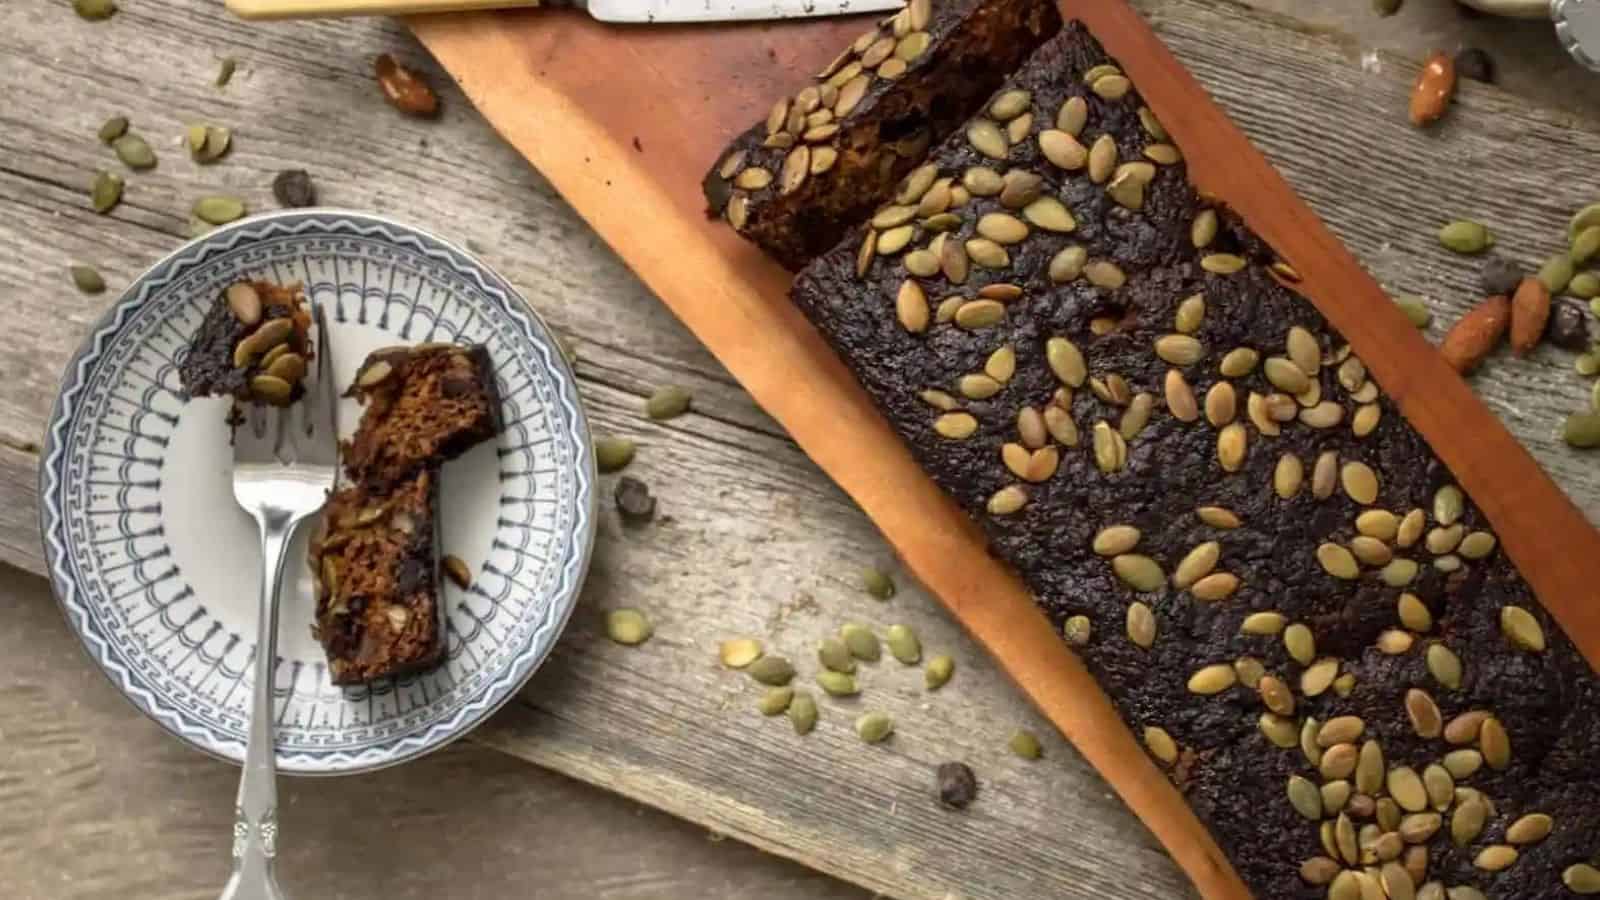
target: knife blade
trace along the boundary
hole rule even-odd
[[[902,5],[901,0],[588,0],[587,9],[592,16],[601,21],[625,23],[676,23],[728,21],[763,20],[844,15],[899,9]]]
[[[519,7],[575,7],[585,9],[593,18],[606,22],[639,24],[702,23],[722,21],[749,21],[846,15],[901,9],[904,0],[226,0],[227,9],[245,19],[288,19],[384,15],[399,15]]]

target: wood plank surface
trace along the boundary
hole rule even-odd
[[[322,900],[499,900],[528,897],[544,900],[629,900],[692,897],[702,900],[864,900],[865,892],[624,799],[477,745],[463,743],[403,767],[338,780],[286,779],[281,786],[280,882],[289,896]],[[0,881],[9,900],[214,900],[227,876],[232,797],[238,769],[188,750],[112,692],[98,673],[79,663],[82,657],[41,580],[0,566],[0,578],[16,588],[0,641],[7,676],[0,686]]]
[[[591,586],[572,634],[518,704],[480,733],[479,739],[899,897],[1182,896],[1183,878],[1077,755],[1050,736],[1042,764],[1010,760],[1001,746],[1013,726],[1043,727],[983,655],[920,591],[908,590],[884,607],[853,589],[854,570],[889,554],[868,523],[550,189],[443,82],[446,114],[438,123],[403,120],[377,102],[367,71],[372,54],[390,49],[432,70],[392,24],[363,22],[245,26],[194,0],[130,0],[110,23],[82,24],[61,3],[0,6],[0,83],[23,86],[0,112],[0,280],[18,351],[0,355],[0,555],[38,572],[33,496],[36,445],[61,364],[109,298],[76,295],[62,269],[76,260],[99,264],[114,290],[179,241],[192,197],[222,188],[270,209],[269,179],[280,167],[310,168],[329,203],[382,210],[474,244],[580,349],[580,375],[599,430],[637,435],[644,444],[636,472],[653,485],[673,523],[627,531],[608,520]],[[1385,282],[1426,294],[1444,321],[1471,302],[1475,267],[1442,253],[1430,239],[1439,218],[1472,213],[1493,221],[1510,251],[1529,262],[1554,249],[1566,208],[1589,199],[1548,185],[1588,185],[1597,129],[1471,84],[1440,137],[1416,137],[1399,120],[1410,65],[1389,57],[1378,74],[1365,73],[1346,44],[1287,28],[1224,3],[1143,2],[1164,39],[1360,257]],[[855,704],[834,705],[809,743],[754,715],[752,687],[718,671],[711,657],[717,637],[756,632],[799,658],[821,631],[847,617],[916,624],[930,650],[953,649],[961,668],[946,692],[929,700],[916,689],[915,673],[875,668],[864,702],[893,709],[902,729],[892,746],[865,751],[846,732]],[[1544,349],[1529,361],[1495,360],[1473,385],[1593,520],[1600,514],[1600,485],[1591,460],[1559,444],[1558,419],[1588,396],[1565,354]],[[127,111],[163,154],[156,172],[131,176],[127,202],[107,219],[87,212],[84,187],[94,166],[118,167],[91,136],[102,118]],[[983,780],[982,800],[966,817],[940,812],[928,800],[930,764],[963,756]],[[597,610],[624,603],[647,609],[662,623],[660,639],[631,652],[597,638]],[[194,117],[234,126],[237,148],[221,165],[197,168],[169,142]],[[695,390],[697,414],[660,427],[639,421],[639,396],[667,380]],[[67,652],[51,665],[87,676],[80,688],[118,702],[81,657]],[[210,86],[218,55],[238,55],[241,71],[225,91]],[[472,819],[479,807],[467,793],[459,808],[439,807],[441,828]],[[1519,160],[1505,180],[1480,177],[1486,160]],[[170,745],[178,771],[211,763]],[[529,815],[520,842],[539,842],[537,815]],[[637,896],[677,896],[641,886]]]

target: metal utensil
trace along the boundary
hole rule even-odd
[[[584,9],[595,19],[607,22],[652,24],[779,19],[855,14],[901,8],[903,0],[226,0],[227,9],[246,19],[281,19],[383,15],[405,15],[515,7],[568,7]]]
[[[1550,19],[1554,23],[1558,41],[1579,62],[1591,70],[1600,71],[1600,0],[1460,0],[1467,5],[1484,12],[1507,17],[1531,19]]]
[[[260,529],[263,566],[249,733],[236,804],[232,846],[233,871],[220,900],[284,900],[274,876],[277,828],[273,685],[277,658],[278,595],[290,541],[297,526],[324,506],[337,478],[337,397],[326,324],[321,305],[311,301],[317,329],[315,377],[307,379],[305,396],[285,410],[252,404],[234,433],[233,487],[237,502],[255,518]]]

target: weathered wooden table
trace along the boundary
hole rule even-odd
[[[892,897],[1175,897],[1189,890],[1163,854],[1069,747],[1047,736],[1043,761],[1020,762],[1004,749],[1013,728],[1046,729],[976,649],[912,583],[885,604],[859,591],[858,570],[893,562],[872,528],[436,72],[446,111],[435,123],[403,119],[379,100],[369,74],[372,56],[387,50],[433,72],[399,24],[380,21],[247,26],[196,0],[127,0],[108,23],[80,22],[65,0],[23,0],[0,5],[0,290],[12,338],[0,361],[0,561],[9,606],[0,651],[0,885],[14,898],[211,897],[221,881],[231,770],[173,743],[121,702],[75,647],[43,587],[35,514],[37,443],[62,364],[109,298],[76,293],[65,267],[90,262],[116,290],[184,237],[194,196],[230,192],[269,209],[271,176],[285,167],[310,169],[325,204],[381,210],[467,242],[501,270],[578,349],[580,376],[597,431],[632,436],[642,445],[633,469],[660,497],[661,519],[645,529],[604,521],[583,606],[555,655],[514,705],[460,746],[398,770],[339,782],[293,782],[285,789],[286,886],[298,897],[852,897],[860,890],[703,834],[709,828]],[[1448,0],[1412,0],[1399,18],[1376,21],[1363,3],[1332,11],[1314,0],[1138,0],[1175,50],[1383,281],[1426,296],[1437,315],[1432,336],[1472,300],[1477,269],[1438,250],[1430,236],[1442,219],[1469,214],[1495,223],[1504,250],[1531,263],[1549,252],[1600,162],[1600,91],[1572,89],[1577,75],[1540,27],[1460,18]],[[959,672],[944,692],[923,694],[918,671],[882,663],[867,675],[873,703],[896,714],[898,735],[889,746],[864,748],[848,730],[856,703],[827,701],[819,730],[803,739],[754,713],[755,687],[716,665],[715,644],[727,635],[753,634],[795,657],[845,619],[915,625],[929,651],[953,653]],[[1556,437],[1561,416],[1588,398],[1567,354],[1546,349],[1527,361],[1494,360],[1476,385],[1593,519],[1600,518],[1600,476]],[[1400,121],[1412,57],[1465,38],[1497,52],[1510,93],[1471,84],[1443,130],[1419,136]],[[105,117],[126,113],[162,156],[155,171],[129,174],[124,204],[104,218],[89,211],[85,186],[96,168],[122,168],[93,135]],[[981,800],[963,815],[941,811],[930,797],[932,766],[951,758],[970,762],[982,782]],[[234,150],[217,165],[195,166],[176,143],[185,123],[204,120],[234,128]],[[599,611],[624,604],[650,612],[658,635],[640,649],[610,645],[597,629]],[[661,425],[641,417],[641,396],[669,381],[694,391],[695,413]],[[684,817],[701,830],[518,762],[522,759]],[[238,57],[239,74],[222,90],[212,82],[221,56]],[[371,816],[350,828],[341,817],[370,804]],[[1368,55],[1374,43],[1404,56]]]

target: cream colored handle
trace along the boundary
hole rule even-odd
[[[1550,18],[1551,0],[1462,0],[1466,5],[1487,13],[1518,18]]]
[[[247,19],[289,19],[413,14],[447,12],[515,7],[532,7],[547,5],[541,0],[226,0],[226,7],[237,16]]]

